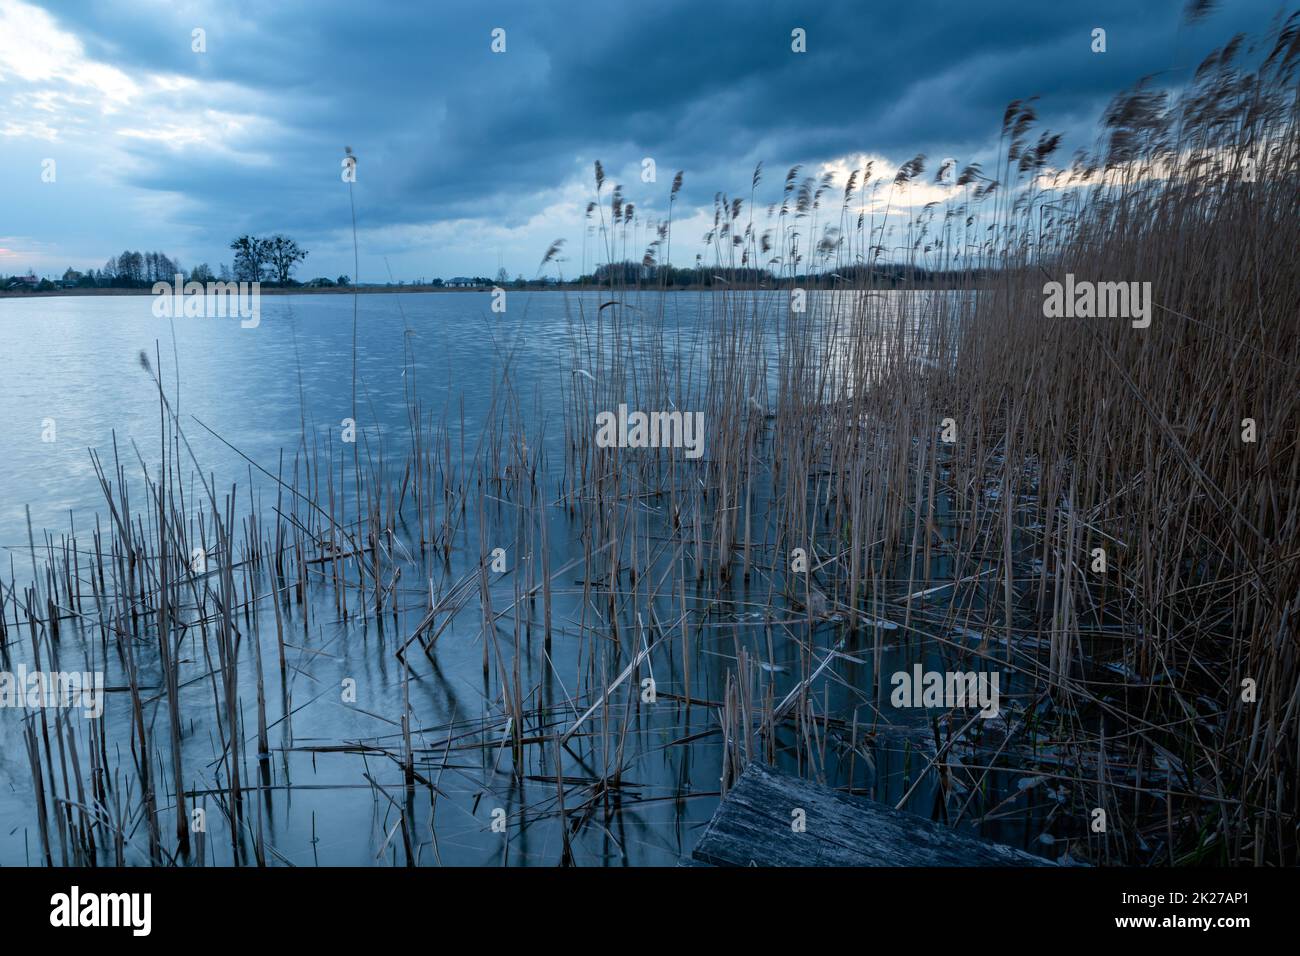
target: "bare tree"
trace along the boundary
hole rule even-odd
[[[269,241],[246,234],[235,239],[230,243],[230,247],[235,253],[233,267],[236,278],[245,281],[260,281],[269,257]]]
[[[291,280],[293,270],[297,263],[305,260],[308,255],[307,251],[300,248],[295,241],[281,234],[277,234],[266,241],[268,249],[268,258],[276,276],[277,282],[281,285],[287,285]]]

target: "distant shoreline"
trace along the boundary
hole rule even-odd
[[[490,286],[463,288],[406,285],[402,286],[364,286],[296,288],[264,287],[260,289],[260,295],[344,295],[353,293],[364,294],[440,293],[490,293],[494,287]],[[25,290],[0,290],[0,299],[18,298],[150,296],[154,293],[148,288],[74,288],[45,291]],[[617,292],[704,292],[721,291],[740,292],[789,290],[789,286],[767,287],[717,284],[710,286],[682,286],[663,289],[651,286],[641,287],[618,287]],[[546,293],[569,292],[609,292],[608,286],[568,286],[516,288],[509,284],[501,287],[509,292],[535,292]],[[914,284],[885,287],[856,291],[969,291],[973,286],[949,286]],[[814,291],[855,291],[852,286],[837,290],[811,285],[804,287]]]
[[[309,295],[324,294],[328,295],[349,294],[355,292],[362,294],[423,292],[448,293],[473,292],[490,292],[492,287],[454,288],[409,285],[403,286],[312,287],[290,288],[264,286],[259,290],[261,295]],[[0,290],[0,298],[22,298],[76,296],[149,296],[154,294],[150,288],[72,288],[45,291],[25,290]],[[509,291],[563,291],[559,289],[540,289],[514,290],[507,286]],[[581,289],[571,289],[571,291],[589,291]]]

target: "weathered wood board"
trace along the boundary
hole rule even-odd
[[[692,854],[694,861],[719,866],[1055,866],[1052,862],[1009,847],[962,834],[926,819],[791,776],[752,762],[719,806]],[[804,829],[799,833],[792,825],[796,810],[803,810]]]

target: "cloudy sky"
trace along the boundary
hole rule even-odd
[[[346,144],[360,157],[354,190],[362,281],[476,274],[534,275],[550,241],[566,237],[566,275],[582,266],[585,205],[595,195],[591,164],[598,159],[644,216],[663,217],[674,172],[685,170],[685,187],[674,211],[674,261],[691,265],[720,191],[746,196],[756,161],[768,170],[758,201],[778,199],[785,169],[798,162],[809,172],[851,168],[870,155],[885,172],[914,155],[991,162],[1005,103],[1035,93],[1043,125],[1067,134],[1063,156],[1092,140],[1096,116],[1112,94],[1144,74],[1172,86],[1234,33],[1265,31],[1284,0],[1232,0],[1195,25],[1183,22],[1184,0],[913,2],[687,2],[683,0],[478,0],[474,2],[79,0],[46,3],[0,0],[0,274],[96,267],[124,248],[166,251],[186,264],[230,262],[229,239],[241,233],[286,232],[312,252],[298,276],[352,274],[351,213],[340,165]],[[1106,53],[1092,53],[1092,30],[1106,29]],[[806,53],[791,51],[791,32],[806,31]],[[655,160],[657,182],[641,181],[646,157]],[[494,29],[505,30],[505,52],[492,52]]]

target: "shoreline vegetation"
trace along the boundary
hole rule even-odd
[[[499,286],[492,282],[468,286],[457,286],[405,283],[365,283],[325,286],[304,284],[283,286],[263,281],[258,289],[262,295],[328,295],[414,293],[485,293],[498,288],[513,291],[574,293],[579,292],[607,292],[612,288],[610,282],[528,280],[522,283],[509,279]],[[855,287],[830,276],[809,275],[782,279],[775,277],[769,282],[730,282],[723,276],[711,281],[663,287],[652,282],[616,287],[631,292],[695,292],[725,289],[735,292],[782,291],[799,288],[815,291],[851,290]],[[968,291],[973,281],[987,284],[998,280],[998,274],[992,270],[982,277],[972,277],[970,273],[918,274],[882,268],[877,287],[899,289],[924,289],[938,291]],[[0,289],[0,298],[22,298],[76,296],[152,296],[151,283],[137,287],[72,287],[40,290],[28,288]],[[204,279],[203,284],[222,280]],[[225,281],[236,283],[241,280],[231,279]]]
[[[433,810],[449,801],[444,776],[471,779],[480,833],[495,802],[512,836],[528,826],[559,865],[591,858],[642,804],[644,777],[688,744],[714,742],[722,795],[757,760],[960,827],[1022,821],[1027,847],[1065,862],[1153,866],[1293,866],[1300,862],[1300,447],[1300,271],[1299,13],[1254,43],[1238,37],[1210,56],[1176,95],[1141,84],[1113,98],[1095,146],[1058,172],[1049,164],[1061,138],[1039,129],[1034,99],[1012,101],[1002,118],[998,168],[963,167],[953,199],[914,210],[901,200],[927,170],[920,155],[886,178],[856,169],[845,186],[792,168],[764,215],[761,167],[738,199],[719,195],[709,238],[718,269],[769,263],[784,284],[814,269],[828,276],[904,247],[917,268],[958,257],[971,296],[882,286],[872,269],[805,302],[716,287],[704,301],[698,368],[676,350],[654,290],[609,281],[599,305],[574,297],[562,400],[549,419],[525,416],[505,360],[477,439],[452,405],[429,409],[406,383],[407,428],[364,431],[350,446],[307,427],[278,462],[252,462],[277,505],[260,510],[245,487],[211,481],[189,447],[193,429],[160,348],[140,361],[158,395],[160,441],[148,461],[91,454],[107,508],[103,523],[32,544],[33,583],[0,586],[0,646],[31,644],[35,667],[76,653],[122,661],[130,730],[31,713],[24,729],[43,862],[189,863],[220,841],[226,861],[258,865],[283,861],[263,820],[288,786],[287,753],[355,760],[356,786],[372,785],[386,832],[377,853],[399,866],[440,860]],[[396,632],[376,649],[401,667],[403,693],[382,734],[361,740],[294,740],[289,728],[301,708],[287,666],[323,619]],[[932,670],[1003,675],[999,716],[940,705],[902,746],[881,661],[903,651]],[[607,448],[595,438],[597,415],[628,403],[704,414],[707,453],[693,460],[679,448]],[[437,667],[449,641],[481,654],[482,706],[433,726],[406,691]],[[1044,312],[1045,281],[1150,283],[1150,327],[1082,310],[1073,319]],[[612,263],[641,225],[597,162],[592,215]],[[189,708],[211,707],[210,753],[185,750]],[[580,661],[551,686],[548,667],[562,645]],[[564,460],[549,461],[540,437],[561,427]],[[671,218],[644,254],[650,264],[671,241]],[[681,802],[719,794],[683,788],[654,798]],[[190,831],[191,809],[207,806],[207,830]],[[879,790],[891,767],[903,792]],[[560,533],[573,559],[554,561]]]
[[[493,287],[460,288],[397,286],[375,286],[359,285],[354,288],[260,288],[260,295],[327,295],[429,293],[491,293]],[[66,290],[35,292],[0,291],[0,298],[47,298],[89,296],[152,296],[149,289],[70,289]],[[570,293],[600,293],[609,291],[609,286],[589,286],[543,287],[530,287],[519,290],[507,287],[507,291]],[[970,291],[970,286],[909,286],[895,287],[901,290],[925,289],[931,291]],[[787,291],[781,287],[733,287],[732,292],[766,292]],[[713,291],[711,286],[692,286],[661,291],[669,293]],[[810,286],[808,291],[829,291],[821,287]],[[649,290],[657,294],[662,290]]]

